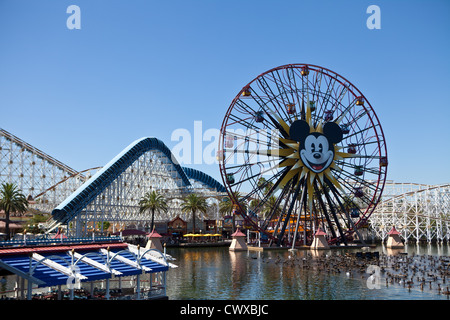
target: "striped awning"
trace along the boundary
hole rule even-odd
[[[0,267],[27,279],[41,287],[45,287],[72,284],[78,281],[85,282],[108,279],[113,276],[126,276],[165,271],[169,269],[169,263],[162,260],[158,262],[147,258],[129,250],[128,245],[124,243],[117,244],[71,245],[44,247],[18,248],[0,249]]]

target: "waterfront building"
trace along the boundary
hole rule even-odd
[[[241,232],[239,228],[238,228],[235,233],[232,234],[232,240],[231,244],[229,248],[230,251],[246,251],[248,248],[245,240],[246,236],[245,234]]]
[[[177,266],[169,262],[172,258],[159,250],[153,249],[144,249],[121,241],[119,237],[106,237],[94,240],[83,238],[69,238],[37,240],[26,245],[13,242],[1,244],[0,253],[0,268],[17,277],[14,298],[32,300],[59,300],[66,299],[70,300],[89,299],[112,300],[130,299],[134,300],[149,299],[167,299],[166,292],[166,271]],[[129,288],[123,285],[123,279],[128,279],[132,284]]]

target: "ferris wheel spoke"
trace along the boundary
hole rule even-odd
[[[364,128],[359,130],[345,136],[345,139],[349,139],[353,137],[354,136],[360,135],[372,129],[371,127],[366,127]]]
[[[300,207],[297,219],[299,219],[302,209],[302,207],[304,199],[306,192],[306,183],[303,184],[299,183],[293,194],[289,209],[285,217],[285,220],[283,224],[282,228],[278,237],[278,242],[281,243],[283,237],[288,223],[290,220],[291,215],[294,207],[297,201],[297,199],[301,189],[303,190],[301,198],[299,204],[300,202]]]
[[[264,77],[262,77],[257,79],[257,83],[260,90],[264,92],[267,97],[269,97],[269,103],[270,101],[275,109],[275,110],[279,110],[283,111],[283,109],[276,98],[276,96],[272,90],[272,89]],[[277,102],[277,105],[272,102],[275,101]]]
[[[246,101],[244,100],[249,100],[249,102],[254,101],[254,99],[248,99],[244,99],[240,97],[240,98],[236,100],[236,104],[238,108],[236,108],[236,110],[240,110],[242,114],[247,114],[252,115],[258,110],[256,110],[249,105],[251,104],[246,103]]]
[[[272,77],[273,81],[275,84],[279,93],[279,95],[277,96],[281,97],[283,105],[285,106],[290,102],[289,97],[285,89],[285,85],[283,85],[283,81],[282,81],[278,70],[274,71],[276,72],[277,77],[274,76],[274,73],[272,73]],[[277,80],[276,78],[278,78],[278,82]]]
[[[278,219],[274,231],[274,237],[278,232],[278,228],[280,223],[282,219],[288,202],[286,199],[288,198],[292,188],[292,184],[289,182],[284,186],[282,191],[280,195],[276,200],[275,204],[273,206],[269,207],[269,213],[268,222],[269,222],[273,221],[274,217]],[[280,209],[280,204],[284,201],[283,207],[281,208]]]
[[[282,227],[281,228],[278,232],[278,228],[276,230],[276,234],[278,237],[278,243],[280,244],[287,224],[290,219],[290,214],[295,203],[298,192],[300,190],[300,186],[299,184],[296,188],[292,182],[290,185],[290,191],[286,196],[284,205],[279,217],[277,224],[277,227]],[[285,210],[287,209],[288,211]],[[284,217],[284,222],[283,220]],[[274,235],[275,237],[275,232]]]
[[[279,208],[283,199],[284,199],[290,188],[290,184],[286,184],[288,185],[285,185],[279,196],[277,197],[275,202],[269,209],[268,215],[263,223],[262,228],[263,230],[267,230],[268,227],[270,223],[275,217],[277,214],[281,216],[283,210]],[[270,196],[270,192],[268,192],[265,197],[261,202],[259,205],[262,207],[266,206],[267,202],[269,202]]]
[[[259,160],[251,163],[249,162],[246,163],[247,166],[254,166],[258,165],[259,166],[264,166],[262,165],[271,163],[276,161],[273,159],[268,159],[266,160]],[[237,165],[232,165],[227,167],[227,170],[233,171],[233,169],[238,169],[242,167],[242,164],[235,164]]]
[[[317,93],[317,97],[320,90],[322,79],[323,72],[315,72],[314,83],[312,87],[313,99],[315,95],[315,93]]]
[[[271,80],[275,85],[277,89],[282,100],[282,103],[285,105],[290,102],[294,101],[292,93],[292,88],[288,82],[283,81],[283,79],[281,78],[279,70],[276,70],[270,74],[269,80]],[[291,99],[289,99],[289,92],[291,96]]]
[[[357,199],[363,204],[367,206],[369,206],[370,202],[371,202],[369,197],[366,195],[369,193],[364,193],[364,195],[358,197]],[[353,190],[351,185],[346,185],[347,183],[345,182],[343,183],[345,188],[350,191],[350,195],[351,193],[354,197],[354,193],[355,191]]]
[[[266,187],[271,186],[269,190],[265,193],[264,194],[263,198],[260,203],[260,205],[264,205],[267,200],[272,196],[275,196],[275,194],[279,187],[281,182],[285,176],[289,171],[289,168],[285,168],[285,169],[279,172],[272,178],[268,180],[260,186],[259,187],[260,189],[264,189]],[[271,181],[273,180],[277,180],[275,182]]]
[[[238,148],[245,143],[253,143],[258,146],[262,146],[271,147],[273,143],[276,148],[280,142],[279,138],[277,134],[267,134],[267,132],[250,131],[250,133],[247,131],[247,135],[244,131],[242,134],[235,131],[233,132],[226,132],[226,138],[230,137],[236,140],[236,147]],[[239,144],[239,140],[244,141]],[[267,137],[268,139],[263,140]],[[234,140],[232,143],[234,144]]]
[[[352,144],[356,147],[363,146],[365,147],[372,144],[378,144],[378,141],[374,140],[375,141],[360,141]]]
[[[345,202],[345,198],[343,198],[341,194],[338,192],[334,186],[330,187],[330,188],[341,210],[341,211],[345,216],[344,220],[349,231],[353,231],[356,232],[360,240],[364,243],[364,241],[358,231],[347,209],[344,205],[339,198],[341,197]]]
[[[323,193],[328,204],[328,207],[330,211],[334,221],[336,227],[341,238],[344,242],[347,245],[347,241],[343,230],[336,212],[335,209],[336,207],[329,194],[329,192],[327,188],[323,188]],[[326,178],[324,180],[330,190],[332,186],[333,188],[333,183],[331,182]]]
[[[375,175],[379,175],[380,173],[379,166],[378,168],[372,167],[366,167],[365,166],[364,171],[370,174],[373,174],[375,177]]]
[[[322,101],[321,109],[320,109],[321,111],[323,106],[324,110],[325,111],[332,97],[332,93],[335,83],[336,85],[336,80],[335,78],[331,78],[329,81],[329,83],[327,85],[327,89],[325,93],[324,98]]]
[[[269,102],[275,107],[275,111],[266,104],[265,107],[261,108],[265,114],[266,115],[270,118],[271,122],[265,121],[263,122],[266,123],[271,123],[274,127],[275,129],[279,130],[279,132],[283,134],[284,137],[288,137],[289,135],[287,131],[288,128],[286,124],[283,120],[282,115],[277,112],[278,109],[279,111],[280,105],[277,109],[277,107],[273,102],[274,99],[270,99]],[[259,97],[255,91],[255,95],[259,98]],[[270,112],[266,111],[268,109]]]
[[[317,182],[315,182],[314,185],[314,189],[317,195],[317,200],[319,203],[319,205],[322,210],[322,214],[325,218],[327,222],[328,226],[333,238],[336,238],[336,234],[334,226],[327,211],[327,208],[321,196],[322,192],[323,191],[319,191],[319,189],[317,185]]]
[[[245,119],[239,118],[233,114],[231,114],[229,118],[236,122],[234,122],[228,125],[230,126],[234,125],[241,125],[248,129],[251,129],[256,131],[260,129],[260,128],[249,122],[247,121],[251,118],[247,118]],[[230,130],[229,128],[228,132]]]
[[[377,159],[379,160],[383,157],[379,155],[376,154],[379,152],[378,149],[374,149],[371,154],[367,154],[367,151],[365,155],[359,154],[355,154],[348,158],[356,160],[359,159],[364,161],[364,166],[368,167],[372,161],[376,160]]]
[[[273,148],[275,149],[261,150],[254,150],[234,149],[224,149],[225,152],[236,154],[242,154],[247,155],[249,154],[266,156],[279,157],[288,157],[292,155],[294,151],[293,150],[288,148],[284,149],[277,149]]]
[[[262,176],[264,173],[269,171],[273,169],[271,168],[265,171],[259,172],[253,175],[249,176],[246,177],[234,183],[229,184],[230,186],[234,186],[239,184],[241,185],[245,182],[255,178],[258,177]],[[241,177],[248,172],[250,166],[245,166],[244,169],[243,174],[242,172]],[[288,169],[287,167],[285,170]]]
[[[286,123],[282,122],[281,123],[282,119],[278,119],[278,121],[268,113],[266,113],[266,114],[274,125],[275,125],[276,129],[279,130],[279,131],[284,138],[288,139],[289,137],[288,127],[287,127]]]
[[[264,206],[265,202],[272,196],[274,196],[275,192],[274,191],[278,186],[280,182],[284,176],[288,171],[286,168],[285,170],[277,172],[274,176],[259,185],[257,181],[257,188],[255,188],[252,192],[247,195],[247,199],[253,197],[255,192],[261,192],[262,194],[262,198],[259,203],[258,205],[259,207]],[[270,185],[270,189],[268,191],[264,191],[266,187],[269,187]]]
[[[342,161],[336,161],[336,163],[340,168],[346,167],[354,170],[354,174],[353,172],[354,175],[356,171],[360,170],[366,173],[377,175],[379,174],[379,170],[378,170],[374,168],[367,167],[363,165],[358,164],[354,164]]]
[[[296,100],[296,104],[297,104],[300,109],[301,107],[301,102],[303,102],[303,99],[300,98],[298,90],[297,91],[296,76],[293,68],[287,68],[286,71],[286,75],[288,79],[288,84],[291,91],[292,99],[295,100]],[[295,93],[295,98],[294,96]]]
[[[363,244],[365,242],[364,241],[356,226],[347,209],[344,204],[347,199],[341,194],[334,187],[330,187],[335,196],[338,202],[341,209],[345,214],[348,222],[348,226],[349,230],[353,230],[358,236],[358,237]],[[352,202],[351,205],[352,210],[357,210],[358,212],[358,219],[359,217],[359,210],[357,206]],[[343,202],[342,202],[338,199],[341,198]],[[359,219],[358,223],[361,219]]]
[[[350,185],[347,181],[348,178],[349,179],[356,181],[356,182],[361,184],[369,189],[375,190],[377,188],[367,181],[363,179],[348,173],[344,171],[339,172],[347,179],[343,179],[340,181],[342,185]],[[353,189],[352,188],[348,188],[349,191]]]
[[[335,104],[336,108],[335,108],[337,111],[337,106],[341,105],[341,103],[344,98],[347,94],[349,89],[348,86],[349,85],[341,84],[340,85],[342,88],[337,99],[336,100]]]
[[[367,115],[367,111],[364,109],[365,110],[360,110],[348,124],[349,125],[351,126],[352,125],[356,123],[362,118],[366,115]]]
[[[275,121],[270,122],[266,121],[262,122],[264,126],[271,127],[276,130],[280,130],[280,124]],[[257,99],[252,99],[256,102],[257,102],[261,110],[267,115],[269,115],[269,114],[266,109],[268,108],[267,105],[261,105],[258,101]],[[256,131],[261,129],[261,128],[256,126],[256,125],[249,123],[246,121],[243,123],[247,123],[249,125],[246,127],[251,127],[251,128],[256,130]],[[252,119],[254,119],[258,111],[255,111],[254,109],[250,109],[252,110]],[[243,120],[237,117],[235,115],[236,121],[241,120],[241,121]],[[269,108],[270,112],[271,111],[273,110]],[[258,95],[258,99],[261,99]],[[257,95],[257,93],[253,94]],[[268,101],[271,102],[271,100]]]

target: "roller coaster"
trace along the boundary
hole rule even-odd
[[[112,223],[113,231],[123,229],[130,225],[140,228],[149,228],[150,213],[139,213],[139,201],[147,191],[156,190],[164,195],[168,202],[169,207],[166,213],[155,213],[155,221],[168,221],[178,216],[185,220],[191,219],[182,213],[180,208],[183,198],[190,192],[198,193],[207,198],[211,205],[208,212],[202,218],[218,218],[218,202],[226,193],[225,188],[213,178],[201,171],[180,166],[166,145],[156,138],[144,137],[133,142],[104,166],[85,170],[78,172],[60,162],[1,128],[0,133],[0,164],[1,168],[0,183],[7,182],[15,183],[28,198],[31,208],[47,213],[52,213],[45,226],[48,233],[61,226],[67,226],[67,235],[79,237],[88,236],[91,232],[90,228],[97,225],[103,226],[104,221]]]
[[[450,240],[450,184],[436,185],[428,185],[413,183],[395,183],[389,180],[385,185],[382,199],[369,220],[370,231],[375,239],[386,239],[393,225],[401,233],[401,237],[408,242],[434,241],[441,242]]]

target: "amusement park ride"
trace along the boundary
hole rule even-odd
[[[365,225],[380,199],[386,178],[387,162],[386,144],[382,129],[377,117],[369,102],[355,86],[337,73],[319,66],[304,64],[289,64],[272,69],[260,75],[244,86],[231,103],[222,125],[219,149],[220,169],[223,181],[239,212],[249,224],[267,234],[273,243],[281,244],[283,240],[295,244],[301,230],[312,235],[319,227],[327,232],[330,243],[348,243],[361,226]],[[242,204],[250,201],[255,204],[248,212]],[[264,208],[272,201],[270,211]]]

